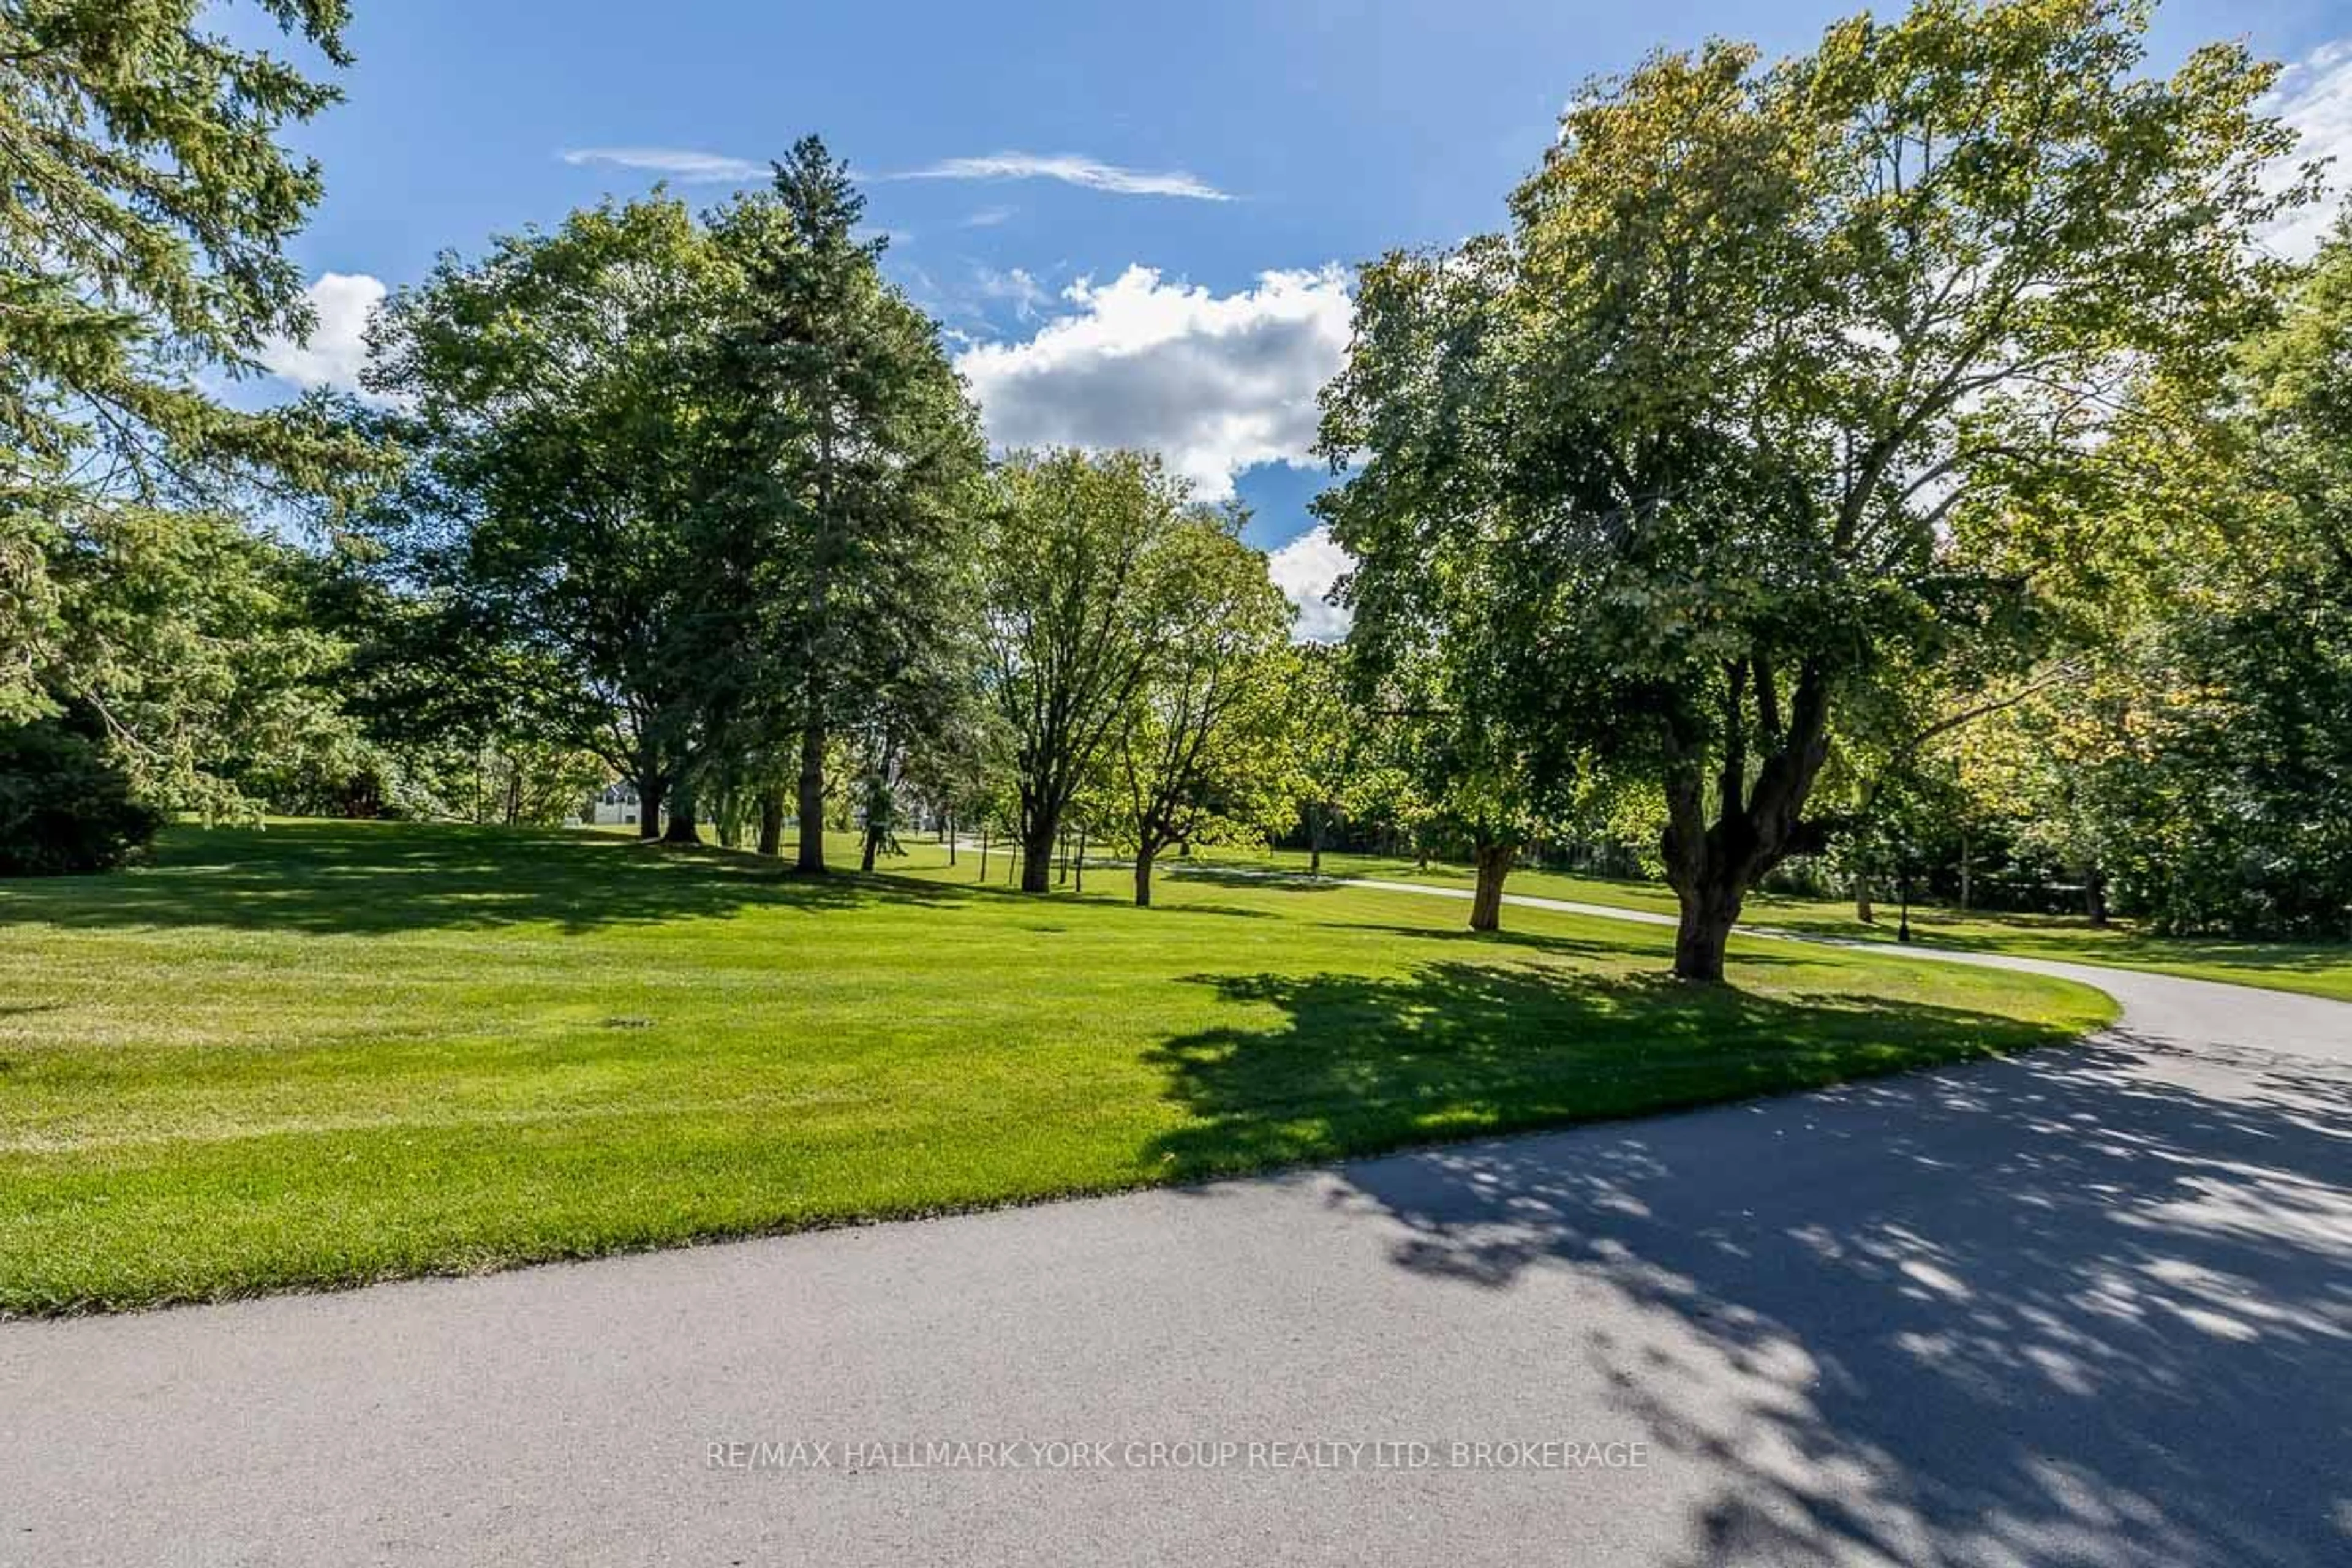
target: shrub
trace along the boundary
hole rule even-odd
[[[108,760],[99,743],[67,721],[52,719],[0,728],[0,875],[52,875],[85,872],[117,867],[144,850],[163,821],[162,814],[132,797],[129,778]]]

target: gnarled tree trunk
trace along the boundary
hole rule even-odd
[[[1719,880],[1682,897],[1674,972],[1678,978],[1717,984],[1723,980],[1727,941],[1738,921],[1746,889]]]
[[[1762,659],[1732,663],[1727,669],[1722,749],[1716,770],[1716,821],[1706,822],[1706,739],[1670,726],[1667,731],[1666,825],[1661,842],[1669,882],[1677,894],[1680,914],[1673,973],[1679,978],[1710,984],[1723,981],[1727,945],[1748,891],[1758,879],[1791,854],[1822,848],[1821,830],[1802,818],[1803,808],[1828,754],[1829,678],[1826,668],[1809,661],[1800,676],[1784,723],[1771,670]],[[1765,747],[1751,785],[1748,777],[1749,720],[1746,704],[1751,671],[1754,678],[1754,729]]]
[[[782,792],[780,788],[769,787],[761,791],[758,800],[759,826],[757,847],[761,855],[773,857],[780,855],[784,810]]]
[[[1137,907],[1150,907],[1152,897],[1151,880],[1156,852],[1152,847],[1147,846],[1139,849],[1134,861],[1134,900]]]
[[[657,776],[647,774],[637,781],[640,815],[637,826],[639,840],[649,841],[657,838],[661,834],[660,812],[666,792],[665,782]]]

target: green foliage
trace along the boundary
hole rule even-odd
[[[1292,611],[1268,574],[1265,556],[1240,541],[1246,516],[1236,509],[1219,513],[1196,510],[1178,523],[1161,549],[1151,590],[1164,604],[1148,643],[1145,673],[1105,757],[1103,779],[1082,807],[1088,828],[1137,856],[1137,900],[1148,903],[1152,858],[1175,846],[1263,839],[1294,807],[1285,754],[1289,737],[1286,682],[1294,664],[1287,636]]]
[[[55,718],[0,727],[0,876],[76,874],[111,868],[141,853],[162,824],[162,814],[132,797],[131,779],[106,758],[100,744],[89,735]]]
[[[741,608],[724,661],[741,679],[719,699],[746,773],[777,775],[788,742],[797,750],[802,816],[817,816],[825,793],[824,760],[835,728],[860,728],[866,792],[901,769],[912,737],[949,727],[950,711],[970,706],[975,652],[970,629],[984,453],[975,413],[939,341],[936,325],[880,275],[881,240],[858,237],[864,202],[844,165],[810,136],[777,165],[772,189],[714,214],[710,240],[735,277],[715,334],[710,397],[729,472],[722,499],[731,570],[721,587]],[[802,868],[822,870],[821,840],[803,844]]]
[[[1533,788],[1598,755],[1663,786],[1666,871],[1685,901],[1685,975],[1712,979],[1746,889],[1788,854],[1820,848],[1832,824],[1806,815],[1840,715],[1891,679],[1964,655],[1986,668],[2032,654],[2037,616],[2016,537],[2021,515],[2063,518],[2051,501],[2086,484],[2114,389],[2152,367],[2192,384],[2217,376],[2280,271],[2248,242],[2254,228],[2303,194],[2264,184],[2290,137],[2257,107],[2273,74],[2232,45],[2200,49],[2168,79],[2139,77],[2147,17],[2110,0],[1928,0],[1900,20],[1839,23],[1812,54],[1765,69],[1739,46],[1657,56],[1578,97],[1542,169],[1513,195],[1514,232],[1441,257],[1391,257],[1365,276],[1352,362],[1327,399],[1326,450],[1368,457],[1325,512],[1355,555],[1359,625],[1374,648],[1437,649],[1497,776]]]
[[[703,379],[709,329],[730,277],[683,204],[657,197],[575,212],[555,231],[504,237],[477,264],[445,257],[425,282],[391,298],[374,331],[371,385],[407,406],[393,429],[417,458],[401,485],[380,499],[362,526],[383,552],[371,566],[404,599],[384,611],[429,637],[389,635],[410,652],[435,646],[426,676],[458,697],[536,693],[530,726],[604,757],[656,804],[702,738],[707,680],[724,665],[730,626],[710,616],[713,575],[727,566],[706,548],[710,493],[722,467],[710,436]],[[500,668],[525,678],[478,688],[479,678]]]
[[[333,102],[337,91],[266,51],[240,48],[198,22],[195,0],[34,0],[0,8],[0,136],[11,170],[0,191],[0,717],[22,720],[71,706],[102,713],[107,743],[147,798],[210,809],[243,804],[233,774],[295,734],[314,742],[320,717],[304,688],[331,654],[262,601],[281,598],[282,564],[235,519],[258,499],[292,504],[363,479],[375,462],[373,450],[310,404],[260,414],[232,410],[205,390],[200,375],[252,374],[264,341],[310,325],[299,275],[280,250],[320,195],[320,171],[278,144],[281,132]],[[273,0],[264,11],[331,65],[343,65],[341,0]]]
[[[2168,931],[2347,937],[2352,926],[2352,422],[2344,414],[2352,328],[2352,241],[2338,234],[2294,283],[2277,324],[2244,342],[2223,385],[2147,383],[2114,422],[2098,460],[2105,480],[2099,505],[2123,568],[2076,591],[2105,614],[2082,681],[2040,694],[1991,726],[1969,763],[1977,795],[2012,822],[2019,841],[2053,855],[2086,885],[2110,885],[2116,904]]]
[[[1185,487],[1150,455],[1120,451],[1100,457],[1063,451],[1013,456],[1003,465],[984,554],[982,679],[987,698],[1012,742],[1018,831],[1025,847],[1024,889],[1044,891],[1046,859],[1071,804],[1105,764],[1177,634],[1198,618],[1191,595],[1203,586],[1195,570],[1218,552],[1203,544]]]

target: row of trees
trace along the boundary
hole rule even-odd
[[[932,322],[887,281],[845,170],[812,139],[778,165],[773,184],[700,216],[667,196],[597,207],[438,266],[375,322],[369,404],[321,397],[254,415],[207,395],[195,372],[249,373],[263,342],[308,324],[282,249],[320,188],[278,136],[335,95],[287,63],[203,35],[181,5],[0,16],[0,138],[33,163],[0,193],[0,843],[17,869],[92,863],[169,809],[355,809],[551,819],[614,778],[635,789],[649,835],[741,837],[822,872],[825,820],[861,822],[869,867],[909,815],[1017,836],[1033,892],[1070,823],[1135,857],[1138,900],[1171,846],[1288,830],[1314,854],[1341,835],[1465,854],[1479,871],[1472,925],[1495,927],[1508,868],[1535,846],[1578,843],[1646,860],[1681,898],[1676,973],[1712,981],[1748,890],[1802,864],[1868,901],[1922,878],[1968,899],[1992,859],[2061,869],[2095,916],[2111,902],[2174,928],[2342,934],[2352,919],[2352,559],[2340,498],[2352,491],[2352,239],[2289,266],[2259,236],[2316,185],[2262,104],[2273,70],[2227,45],[2145,75],[2143,12],[2116,0],[1926,0],[1901,20],[1839,23],[1812,53],[1772,65],[1732,44],[1659,56],[1580,93],[1500,233],[1366,268],[1349,364],[1325,395],[1323,447],[1340,477],[1317,508],[1355,561],[1349,646],[1303,648],[1236,512],[1201,507],[1148,454],[990,456]],[[289,0],[271,14],[329,65],[342,63],[341,0]]]
[[[637,794],[643,833],[692,843],[709,809],[729,824],[751,802],[761,853],[779,853],[789,805],[800,871],[825,871],[824,824],[847,808],[865,826],[866,868],[913,802],[939,816],[1008,821],[1024,845],[1024,887],[1044,890],[1056,837],[1082,800],[1090,827],[1136,856],[1138,900],[1148,902],[1152,859],[1170,846],[1276,820],[1283,810],[1289,704],[1288,609],[1234,511],[1202,508],[1148,455],[1052,453],[987,461],[972,408],[928,320],[884,279],[847,171],[812,138],[778,166],[772,186],[698,218],[666,196],[576,213],[558,230],[506,238],[480,261],[445,258],[425,283],[394,296],[373,328],[370,385],[394,411],[373,417],[379,443],[407,457],[399,479],[342,521],[346,558],[373,590],[363,619],[378,627],[373,709],[388,721],[461,722],[506,747],[534,739],[597,756]]]

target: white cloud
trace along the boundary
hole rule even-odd
[[[386,297],[386,286],[372,275],[325,272],[305,293],[317,320],[305,342],[276,337],[265,343],[257,357],[274,374],[306,390],[325,386],[350,392],[359,391],[359,377],[368,360],[364,333],[373,310]]]
[[[2300,259],[2313,253],[2336,221],[2352,172],[2352,40],[2340,40],[2321,46],[2284,71],[2265,108],[2300,133],[2301,142],[2292,160],[2295,164],[2319,158],[2333,159],[2326,173],[2322,199],[2292,214],[2264,235],[2265,243],[2282,255]]]
[[[564,163],[576,166],[604,165],[653,173],[688,184],[737,184],[765,179],[770,172],[768,165],[751,160],[692,149],[649,147],[567,149],[560,154]]]
[[[1304,641],[1339,641],[1347,636],[1353,618],[1348,606],[1328,603],[1328,595],[1340,575],[1353,570],[1354,560],[1345,549],[1333,542],[1327,526],[1319,524],[1269,554],[1269,571],[1273,580],[1297,607],[1293,635]]]
[[[1228,498],[1239,471],[1265,461],[1308,467],[1318,423],[1317,392],[1340,368],[1349,339],[1351,306],[1342,269],[1265,272],[1252,289],[1223,296],[1163,279],[1155,269],[1133,265],[1108,286],[1080,279],[1062,292],[1073,310],[1022,342],[982,344],[965,351],[955,361],[981,405],[991,439],[1001,447],[1066,446],[1095,449],[1140,447],[1156,450],[1208,500]]]
[[[994,205],[974,210],[961,220],[961,227],[987,227],[1000,226],[1016,216],[1018,209],[1009,205]]]
[[[983,156],[950,158],[919,168],[877,176],[885,180],[937,179],[987,181],[1045,178],[1114,194],[1165,196],[1223,202],[1234,198],[1191,174],[1181,171],[1151,172],[1129,169],[1075,153],[1045,154],[1006,152]]]
[[[1034,320],[1050,302],[1052,296],[1026,269],[1016,268],[1001,272],[982,264],[974,267],[975,286],[983,297],[1011,302],[1017,317],[1024,321]]]

